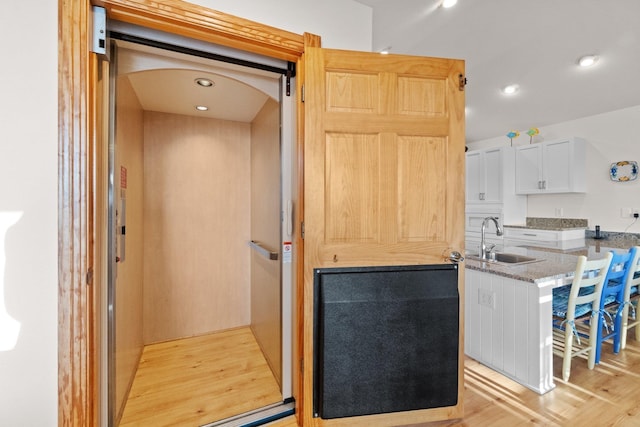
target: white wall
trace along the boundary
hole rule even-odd
[[[323,48],[371,51],[372,47],[372,12],[371,8],[351,0],[258,0],[251,1],[230,0],[191,0],[191,2],[197,4],[230,14],[248,19],[298,34],[309,33],[321,36]]]
[[[628,182],[613,182],[609,176],[609,167],[611,163],[623,160],[634,160],[640,163],[640,135],[636,128],[640,122],[640,105],[633,107],[539,128],[541,133],[533,142],[573,136],[584,138],[588,142],[587,161],[587,193],[581,194],[528,195],[528,217],[556,217],[556,208],[562,208],[562,216],[573,218],[585,218],[589,220],[589,226],[591,230],[596,225],[600,225],[603,231],[626,231],[632,233],[640,233],[640,220],[632,224],[633,218],[621,218],[621,209],[626,208],[640,209],[640,179]],[[506,135],[469,144],[469,149],[473,149],[509,145],[509,140]],[[528,144],[530,139],[523,130],[519,138],[514,140],[514,145]]]
[[[22,211],[22,218],[8,231],[5,243],[6,265],[4,277],[0,277],[0,303],[0,322],[4,321],[5,305],[9,316],[21,324],[15,348],[0,352],[0,426],[52,426],[57,425],[57,185],[57,24],[58,2],[50,0],[4,0],[0,23],[0,51],[3,55],[0,76],[0,212]],[[199,4],[298,33],[309,32],[322,36],[323,47],[363,50],[371,50],[371,12],[369,8],[347,0],[308,1],[286,0],[221,1],[199,0]],[[4,322],[0,326],[0,340],[4,340],[7,330]]]
[[[0,303],[0,342],[7,336],[5,308],[11,318],[21,324],[15,347],[10,350],[0,351],[0,426],[57,426],[57,144],[57,2],[48,0],[5,0],[0,18],[0,51],[3,57],[0,71],[0,212],[15,211],[23,212],[21,218],[8,232],[3,243],[6,253],[4,277],[0,276],[0,295],[4,295],[4,307]]]

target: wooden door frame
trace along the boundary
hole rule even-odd
[[[91,277],[96,261],[93,256],[95,234],[92,207],[95,182],[93,176],[96,159],[92,150],[96,136],[94,107],[96,83],[96,55],[89,52],[91,18],[90,14],[92,5],[104,7],[109,18],[297,63],[300,69],[305,46],[320,47],[320,37],[309,34],[299,35],[178,0],[164,0],[160,2],[149,0],[58,0],[58,245],[58,426],[78,426],[99,425],[99,396],[97,372],[100,348],[96,333],[99,329],[99,312],[95,306],[95,285],[87,286],[100,279]],[[296,243],[300,251],[297,261],[296,312],[301,313],[302,279],[302,240],[298,231]],[[302,176],[302,104],[298,99],[298,177]],[[294,373],[302,354],[302,342],[297,342],[295,351]],[[300,205],[296,211],[296,229],[298,229],[303,213]],[[298,340],[303,339],[299,318],[296,334]],[[294,379],[294,396],[303,381]],[[298,202],[302,204],[302,185],[299,183]],[[297,85],[302,85],[298,76]]]

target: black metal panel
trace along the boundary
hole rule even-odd
[[[457,265],[421,265],[416,266],[366,267],[315,270],[314,279],[314,413],[324,419],[452,406],[457,404],[458,390],[459,306]]]

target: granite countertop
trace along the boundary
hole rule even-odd
[[[543,226],[538,226],[518,225],[504,225],[504,228],[530,229],[542,230],[561,231],[567,230],[584,229],[588,228],[585,226],[568,227],[566,226],[553,226],[549,225]]]
[[[536,229],[558,231],[580,229],[588,229],[588,220],[576,218],[548,218],[526,217],[526,224],[506,225],[505,223],[504,227],[509,228]]]
[[[465,258],[465,267],[471,269],[498,275],[543,286],[551,285],[558,286],[569,283],[575,269],[578,256],[584,255],[591,259],[602,258],[609,250],[626,251],[633,246],[640,245],[640,235],[632,234],[620,236],[622,232],[617,235],[602,239],[585,238],[582,246],[567,250],[543,248],[528,246],[518,246],[506,247],[500,252],[513,253],[529,256],[541,260],[535,262],[516,265],[508,265],[476,260],[469,258]]]

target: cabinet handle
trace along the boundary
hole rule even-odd
[[[543,180],[542,183],[542,189],[546,189],[546,180]]]
[[[485,193],[479,193],[479,200],[485,200]]]
[[[537,236],[537,234],[531,233],[523,233],[524,236],[533,236],[533,237]]]

